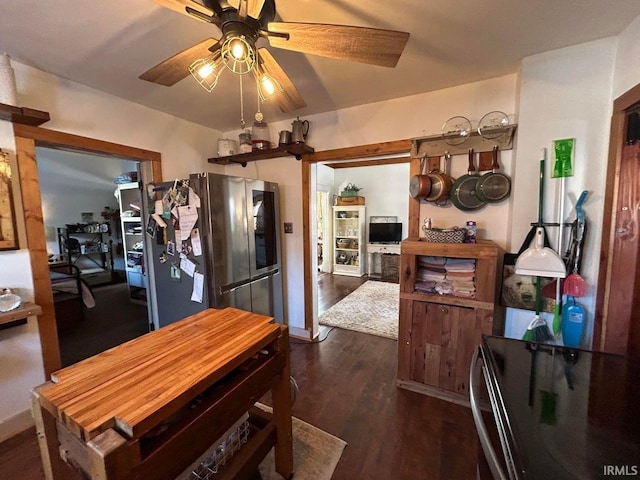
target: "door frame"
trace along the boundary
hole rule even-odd
[[[43,147],[81,152],[142,162],[151,162],[152,182],[158,182],[162,180],[161,165],[161,153],[38,127],[13,123],[20,186],[22,197],[27,244],[29,252],[34,289],[34,301],[42,308],[42,314],[38,316],[38,327],[43,359],[45,377],[48,378],[52,372],[61,368],[61,363],[56,322],[50,278],[39,179],[37,165],[36,147]]]
[[[371,157],[394,155],[402,155],[411,151],[413,143],[409,138],[395,141],[328,150],[302,155],[302,205],[303,227],[303,257],[304,309],[304,329],[308,332],[310,341],[317,333],[317,325],[314,326],[314,288],[313,277],[312,240],[315,236],[315,230],[312,226],[311,217],[311,204],[314,191],[311,187],[311,164],[330,161],[341,162],[358,162],[356,166],[367,166],[394,163],[394,159],[379,160]],[[409,237],[418,236],[419,201],[410,198],[409,205]],[[404,157],[396,161],[410,163],[409,179],[412,175],[419,173],[419,159]],[[411,228],[415,224],[415,229]]]
[[[593,349],[617,353],[625,353],[627,349],[632,318],[633,303],[628,305],[612,304],[610,300],[611,292],[616,289],[623,288],[622,284],[626,279],[620,279],[615,276],[613,261],[615,250],[615,235],[617,219],[617,212],[623,207],[618,204],[618,192],[620,182],[626,180],[620,178],[620,171],[622,159],[622,153],[627,123],[626,110],[640,101],[640,83],[614,100],[610,129],[610,136],[603,213],[603,224],[600,254],[600,267],[597,285],[593,340]]]

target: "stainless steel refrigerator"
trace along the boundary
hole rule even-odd
[[[220,308],[230,306],[271,316],[279,323],[284,323],[279,204],[279,192],[277,183],[216,174],[193,174],[188,179],[151,186],[163,203],[150,202],[146,228],[150,267],[149,273],[155,298],[153,315],[157,319],[156,326],[161,327],[209,307]],[[192,207],[197,213],[196,223],[181,221],[180,213],[185,212],[184,220]],[[202,280],[201,297],[194,287],[198,277]],[[170,203],[173,198],[183,202],[186,196],[186,202],[178,208]],[[154,213],[160,216],[164,225],[154,225]],[[199,198],[188,193],[187,185]],[[192,232],[187,236],[184,231],[186,227]]]

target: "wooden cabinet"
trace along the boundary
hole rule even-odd
[[[476,244],[442,244],[409,239],[401,242],[399,336],[398,341],[398,386],[463,404],[468,404],[468,389],[469,368],[473,351],[480,343],[482,334],[503,334],[503,310],[498,304],[498,261],[501,256],[500,248],[491,241],[480,241]],[[476,295],[472,298],[456,296],[451,294],[425,293],[415,289],[421,256],[474,260],[475,266],[474,279]]]
[[[333,246],[334,250],[333,263],[333,274],[353,276],[363,276],[365,273],[365,206],[333,206]]]

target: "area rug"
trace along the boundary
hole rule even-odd
[[[330,308],[319,317],[319,323],[323,325],[332,326],[394,339],[398,338],[399,290],[399,285],[395,283],[372,281],[367,281],[356,290]]]
[[[292,422],[293,444],[294,476],[295,480],[330,480],[343,451],[347,444],[342,440],[307,423],[293,416]],[[262,480],[282,480],[281,476],[275,472],[274,453],[273,448],[261,463],[259,469]],[[271,411],[268,406],[257,405],[266,410]]]

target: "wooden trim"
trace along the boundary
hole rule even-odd
[[[628,337],[632,312],[619,312],[614,310],[615,306],[610,304],[609,300],[611,289],[617,285],[612,263],[618,207],[617,203],[622,155],[626,125],[626,109],[640,102],[640,83],[614,100],[610,131],[610,135],[603,212],[603,224],[600,251],[599,271],[597,284],[593,340],[592,349],[620,353],[624,353],[627,349],[627,345],[622,341]]]
[[[305,322],[305,329],[311,331],[313,335],[313,298],[312,269],[310,235],[310,216],[311,190],[310,186],[311,178],[310,164],[331,161],[348,161],[383,155],[392,155],[410,152],[413,144],[412,139],[401,140],[351,147],[316,152],[303,155],[302,161],[303,241],[303,264],[304,294],[305,304],[304,308]],[[375,165],[376,160],[369,161],[363,160],[358,166]],[[410,206],[409,217],[410,222],[412,213]]]
[[[419,238],[420,230],[419,220],[420,214],[420,199],[412,198],[409,194],[408,231],[408,238]],[[410,164],[409,178],[411,179],[413,176],[421,173],[420,158],[412,158]]]
[[[19,174],[23,203],[27,241],[30,257],[34,288],[35,302],[42,307],[42,314],[38,318],[38,323],[45,375],[47,379],[52,372],[59,369],[61,365],[56,323],[50,279],[38,172],[37,167],[36,146],[69,149],[113,157],[124,158],[143,162],[152,161],[152,181],[157,182],[161,181],[161,153],[118,144],[26,125],[13,124]]]
[[[334,163],[328,163],[324,165],[334,169],[347,168],[361,167],[368,166],[373,166],[393,164],[406,163],[410,162],[410,158],[406,156],[398,157],[373,160],[351,161],[346,161]]]
[[[372,157],[383,155],[390,155],[410,152],[413,144],[410,139],[394,141],[351,147],[337,149],[327,150],[305,155],[303,160],[311,163],[315,163],[336,160],[352,160],[352,159]]]
[[[23,137],[35,140],[38,147],[60,148],[64,149],[69,148],[78,151],[90,152],[99,155],[116,156],[139,161],[144,161],[161,162],[161,157],[160,153],[138,148],[90,138],[81,136],[32,126],[14,124],[14,135],[17,137]]]
[[[314,294],[312,281],[313,277],[312,273],[311,250],[310,234],[311,230],[310,224],[311,182],[311,172],[310,163],[305,157],[302,161],[302,199],[303,233],[303,263],[304,305],[304,329],[311,332],[311,338],[315,335],[313,328],[314,307],[313,302]]]

